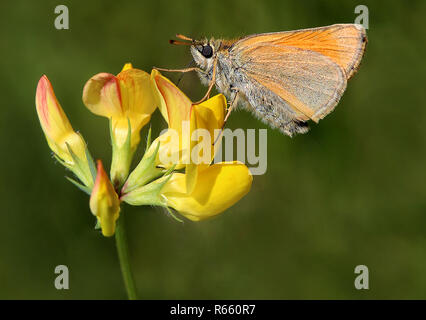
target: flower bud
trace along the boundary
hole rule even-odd
[[[112,184],[104,170],[102,163],[99,159],[97,165],[97,174],[95,184],[92,191],[90,199],[90,210],[98,219],[100,223],[103,235],[107,237],[114,235],[115,231],[116,220],[118,219],[120,210],[120,202],[117,193],[116,193]]]
[[[40,123],[47,140],[49,146],[61,163],[75,173],[85,186],[91,188],[94,180],[92,176],[89,163],[91,158],[88,159],[88,152],[86,144],[80,134],[74,131],[66,115],[56,97],[51,84],[47,77],[44,74],[39,80],[36,92],[36,108]]]

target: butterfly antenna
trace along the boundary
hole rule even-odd
[[[191,38],[183,35],[181,34],[176,34],[176,37],[183,40],[194,42],[194,39]]]
[[[170,41],[169,39],[169,43],[175,45],[192,45],[192,42],[187,42],[176,40],[171,39]]]

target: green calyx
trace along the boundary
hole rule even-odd
[[[112,119],[110,119],[110,132],[112,148],[112,158],[110,174],[111,180],[113,184],[117,189],[121,187],[127,179],[129,172],[131,163],[133,156],[134,151],[131,147],[131,126],[129,118],[128,121],[128,131],[125,143],[119,147],[117,144],[113,133],[112,124]]]
[[[145,185],[142,185],[133,189],[133,190],[122,195],[121,200],[131,205],[154,205],[158,206],[167,207],[166,199],[162,198],[161,191],[165,184],[169,181],[172,176],[175,166],[166,171],[162,177],[155,180]]]
[[[86,193],[90,194],[92,187],[93,189],[94,182],[96,178],[96,169],[95,164],[86,145],[85,150],[86,159],[81,159],[75,154],[67,142],[66,145],[67,149],[73,160],[73,165],[65,162],[57,156],[55,154],[55,158],[64,166],[73,172],[78,178],[81,182],[81,183],[69,177],[65,177],[75,185]]]

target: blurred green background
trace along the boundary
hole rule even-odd
[[[104,238],[93,229],[95,221],[89,210],[88,197],[64,179],[65,170],[52,158],[38,121],[34,103],[36,84],[42,73],[48,76],[62,105],[76,130],[82,132],[94,157],[101,158],[109,168],[110,150],[107,120],[91,114],[81,102],[82,87],[92,75],[101,72],[118,73],[125,61],[149,72],[153,66],[182,68],[191,60],[187,48],[170,46],[167,41],[176,33],[229,38],[256,33],[297,29],[355,21],[354,7],[360,4],[368,5],[370,15],[369,44],[358,74],[354,77],[336,110],[307,134],[291,139],[274,130],[268,129],[268,169],[266,175],[254,177],[252,190],[245,198],[223,214],[205,222],[180,224],[156,208],[125,206],[124,212],[128,229],[131,260],[140,296],[151,299],[345,299],[426,298],[426,92],[425,87],[426,65],[426,1],[246,1],[30,1],[14,0],[0,3],[1,67],[0,149],[1,153],[0,180],[1,225],[0,240],[0,299],[126,299],[113,239]],[[267,128],[244,110],[231,115],[229,128]],[[60,292],[54,288],[54,267],[60,264],[68,265],[70,272],[70,290]],[[354,267],[361,264],[368,265],[370,272],[370,291],[359,291],[354,288]],[[182,89],[196,101],[206,90],[193,74],[182,81]],[[69,6],[70,30],[56,30],[54,8],[60,4]],[[157,111],[152,120],[153,131],[157,133],[166,125]]]

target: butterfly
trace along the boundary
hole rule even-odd
[[[166,71],[183,72],[196,71],[204,84],[209,85],[205,95],[197,104],[209,98],[213,85],[227,97],[230,104],[225,119],[225,123],[232,110],[239,102],[264,122],[290,136],[308,132],[308,120],[317,122],[333,111],[345,91],[348,81],[357,71],[365,50],[367,42],[366,30],[360,25],[354,24],[336,24],[330,26],[290,31],[256,34],[234,40],[214,39],[195,40],[180,34],[175,36],[182,40],[170,40],[171,44],[188,45],[196,66],[183,69],[156,69]]]

